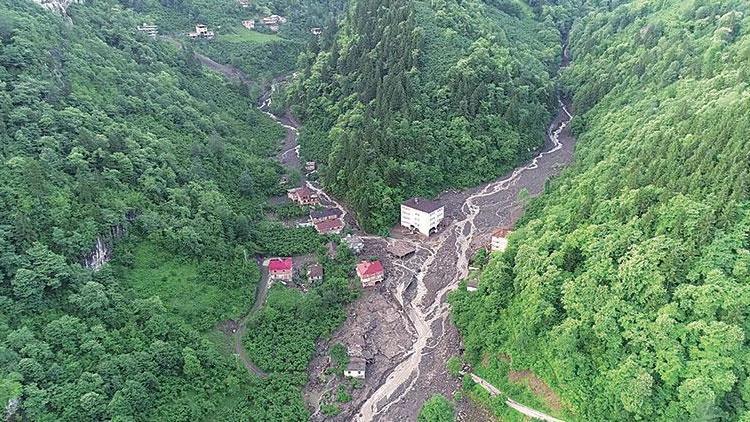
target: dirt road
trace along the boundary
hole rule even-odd
[[[412,240],[417,248],[416,255],[407,260],[391,259],[382,252],[387,239],[371,236],[365,238],[366,249],[362,256],[377,255],[385,262],[387,274],[386,281],[376,288],[368,290],[349,310],[349,318],[327,343],[321,345],[311,365],[311,380],[306,389],[305,395],[311,408],[318,409],[321,393],[331,389],[330,377],[325,376],[327,349],[338,342],[348,345],[361,342],[368,363],[366,384],[354,393],[351,402],[341,405],[341,413],[333,419],[344,421],[405,421],[416,420],[420,408],[426,399],[439,392],[450,398],[460,387],[460,381],[448,374],[444,364],[449,357],[460,354],[461,346],[460,336],[451,321],[446,297],[468,273],[468,260],[475,251],[488,243],[490,233],[499,226],[512,226],[522,213],[524,202],[518,195],[522,190],[534,197],[543,191],[545,183],[571,161],[575,139],[571,136],[568,125],[572,117],[569,105],[561,102],[559,112],[549,127],[547,140],[541,152],[529,162],[502,178],[475,188],[444,193],[438,199],[445,207],[448,226],[428,240]],[[279,159],[285,167],[299,168],[298,125],[289,115],[279,117],[270,113],[270,96],[263,96],[261,110],[288,130]],[[465,418],[473,409],[464,401],[458,404],[459,417]],[[320,187],[310,184],[323,197],[346,212],[345,207],[326,195]],[[323,417],[316,412],[312,418],[318,420]]]
[[[506,402],[508,406],[525,415],[535,419],[550,422],[565,422],[553,417],[521,404],[507,397]],[[473,381],[481,386],[493,396],[502,395],[502,392],[487,381],[472,372],[470,375]]]

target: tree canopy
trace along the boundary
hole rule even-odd
[[[516,229],[507,252],[493,256],[481,279],[477,294],[461,292],[452,297],[456,323],[465,336],[468,357],[476,363],[484,356],[510,356],[514,368],[532,368],[562,396],[581,420],[740,420],[748,417],[748,327],[750,258],[750,77],[750,8],[743,1],[671,1],[653,2],[570,2],[544,9],[549,15],[579,16],[571,31],[572,66],[562,75],[565,89],[573,95],[576,115],[573,126],[578,137],[576,161],[529,210]]]

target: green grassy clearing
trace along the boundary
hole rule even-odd
[[[253,30],[248,30],[243,27],[237,33],[221,35],[220,40],[232,43],[265,43],[282,40],[278,35],[261,33]]]
[[[237,317],[253,304],[255,285],[259,277],[252,277],[252,273],[257,272],[256,266],[249,276],[235,272],[228,276],[242,278],[238,280],[231,280],[231,284],[240,287],[230,286],[225,283],[212,280],[201,274],[200,268],[206,266],[206,262],[194,262],[167,254],[151,243],[141,243],[134,248],[134,263],[132,267],[124,270],[124,280],[134,293],[141,297],[159,296],[168,310],[180,316],[188,323],[202,331],[208,330],[224,319]],[[222,266],[231,267],[236,263],[229,261],[225,263],[210,263],[210,267]],[[225,274],[221,274],[214,278],[222,279]]]

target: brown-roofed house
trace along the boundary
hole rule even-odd
[[[365,379],[366,375],[366,362],[364,358],[360,357],[350,357],[349,362],[346,369],[344,372],[344,376],[351,378]]]
[[[341,209],[335,208],[327,208],[319,210],[314,210],[310,212],[310,220],[314,223],[323,222],[321,221],[337,219],[341,217],[342,213]]]
[[[340,234],[344,227],[344,223],[341,219],[337,218],[336,219],[326,220],[319,222],[314,224],[316,231],[321,234]]]
[[[307,276],[310,282],[322,281],[324,272],[323,267],[319,264],[313,264],[308,267]]]
[[[317,194],[312,190],[306,186],[297,188],[291,189],[287,191],[287,195],[289,199],[301,205],[317,205],[319,202],[319,198]]]
[[[492,234],[491,241],[491,251],[497,251],[501,252],[506,250],[508,243],[508,237],[511,233],[511,230],[508,228],[499,228]]]
[[[412,244],[408,242],[398,240],[391,243],[387,247],[387,251],[395,257],[402,259],[415,253],[417,248]]]

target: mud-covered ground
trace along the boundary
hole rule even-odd
[[[471,189],[443,193],[438,199],[446,208],[446,227],[428,239],[405,235],[397,229],[391,236],[406,238],[417,246],[417,254],[405,260],[393,259],[383,250],[388,239],[365,237],[366,249],[361,256],[378,256],[384,261],[387,275],[383,284],[366,291],[360,299],[350,307],[348,321],[324,344],[319,345],[318,353],[310,366],[311,375],[305,396],[314,414],[313,420],[370,420],[399,421],[414,420],[425,400],[438,392],[450,398],[460,387],[460,381],[448,374],[445,365],[449,357],[460,354],[461,344],[460,336],[451,321],[446,296],[468,272],[468,259],[478,249],[487,245],[492,231],[497,227],[513,225],[523,212],[523,200],[518,194],[525,189],[532,197],[541,193],[547,180],[560,172],[572,159],[574,140],[567,127],[560,128],[571,119],[567,109],[562,109],[550,127],[550,136],[542,151],[535,159],[496,181]],[[367,377],[362,387],[353,391],[353,401],[340,405],[342,412],[331,419],[318,413],[320,397],[326,392],[335,390],[341,381],[324,374],[329,348],[337,342],[355,348],[362,347],[363,356],[367,359]],[[488,416],[464,401],[457,406],[459,420],[487,420]]]

